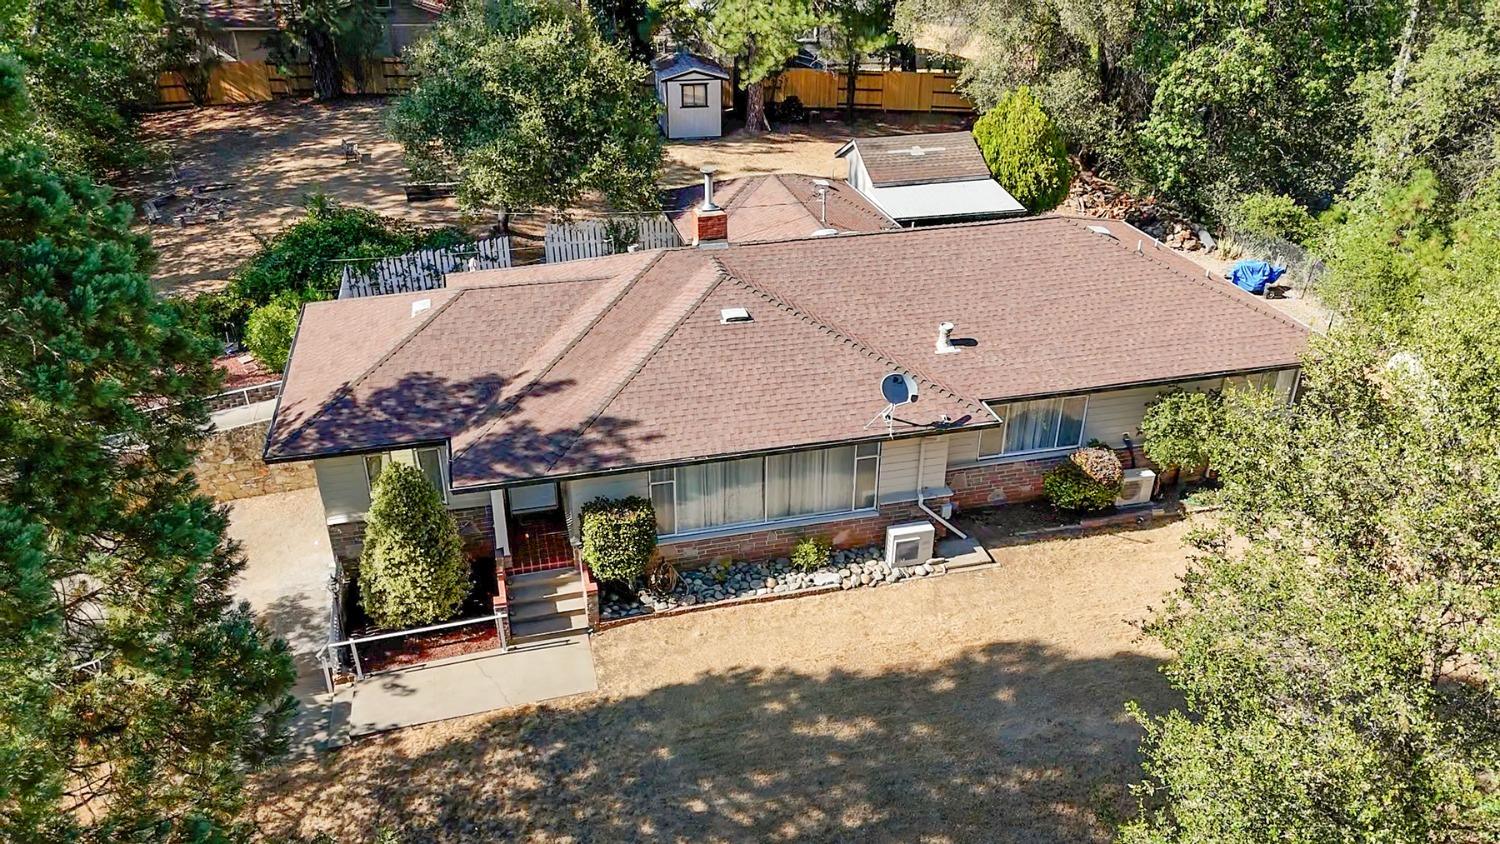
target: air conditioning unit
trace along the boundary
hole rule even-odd
[[[885,558],[887,563],[893,567],[906,567],[922,565],[933,557],[935,530],[932,524],[925,521],[893,525],[887,528]]]
[[[1122,508],[1140,506],[1149,504],[1155,487],[1156,473],[1150,469],[1128,469],[1124,471],[1122,489],[1115,501],[1115,507]]]

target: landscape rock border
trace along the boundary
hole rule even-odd
[[[679,586],[666,596],[643,589],[634,592],[613,588],[600,598],[601,629],[640,620],[723,606],[738,605],[862,588],[872,588],[947,574],[946,560],[936,559],[912,567],[892,567],[882,559],[882,548],[874,546],[832,552],[828,564],[810,572],[794,569],[789,558],[711,566],[682,572]]]

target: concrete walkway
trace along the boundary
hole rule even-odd
[[[298,669],[298,678],[292,692],[301,704],[292,724],[294,754],[308,753],[323,746],[329,738],[325,685],[315,652],[327,642],[331,596],[328,586],[334,563],[322,517],[322,507],[317,488],[299,490],[236,500],[230,504],[229,536],[242,544],[247,564],[234,589],[236,596],[250,603],[257,616],[273,633],[287,640]]]
[[[588,634],[574,634],[514,648],[507,653],[492,652],[455,657],[410,668],[380,673],[339,689],[333,697],[334,732],[340,737],[353,738],[373,733],[594,691],[598,688]]]

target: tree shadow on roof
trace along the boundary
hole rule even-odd
[[[289,407],[281,408],[280,430],[302,425],[300,432],[290,443],[300,452],[350,451],[445,441],[472,427],[483,427],[495,419],[495,413],[530,376],[524,372],[511,382],[496,374],[466,380],[446,378],[432,373],[415,373],[365,396],[347,395],[330,404],[322,413],[311,416]],[[563,449],[568,451],[570,465],[628,465],[633,449],[658,437],[640,431],[638,421],[602,415],[587,425],[587,436],[580,439],[581,425],[559,424],[552,428],[514,412],[499,420],[488,436],[463,452],[453,468],[456,481],[469,476],[528,478],[543,474]],[[571,379],[543,380],[532,386],[516,407],[524,412],[527,402],[580,387]]]
[[[1128,784],[1139,779],[1138,730],[1122,709],[1132,699],[1157,712],[1179,703],[1158,672],[1158,660],[1134,652],[1081,660],[1035,640],[984,645],[925,669],[859,673],[731,668],[629,697],[595,695],[538,707],[526,707],[378,737],[266,777],[253,818],[263,833],[331,831],[341,840],[363,840],[379,827],[399,827],[411,841],[816,841],[1071,842],[1109,839],[1111,820],[1131,812]]]

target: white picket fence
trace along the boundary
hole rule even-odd
[[[512,266],[509,237],[497,237],[445,249],[430,249],[388,258],[346,261],[342,269],[339,299],[343,299],[403,292],[415,292],[443,288],[447,272],[505,268]]]
[[[603,256],[627,251],[632,245],[642,249],[670,248],[683,245],[676,229],[665,216],[655,217],[621,218],[611,222],[600,220],[585,220],[569,223],[552,223],[547,225],[544,235],[544,257],[547,264]]]

